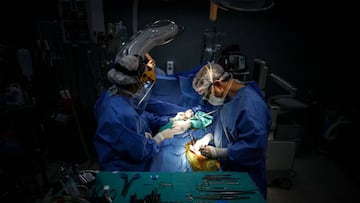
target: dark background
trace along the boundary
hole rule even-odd
[[[275,73],[288,81],[298,89],[297,98],[307,104],[308,108],[299,114],[306,131],[302,146],[303,154],[323,146],[322,136],[327,127],[342,115],[354,123],[350,131],[338,132],[343,135],[333,143],[329,143],[331,152],[352,158],[356,154],[357,134],[354,127],[358,122],[357,67],[358,32],[357,7],[352,1],[294,1],[276,0],[274,8],[261,12],[246,12],[218,10],[217,20],[213,22],[209,20],[209,1],[143,0],[138,3],[137,30],[141,30],[148,24],[161,19],[169,19],[185,27],[184,32],[168,44],[154,48],[149,52],[156,61],[159,68],[166,70],[166,61],[171,60],[175,62],[175,74],[188,71],[201,64],[202,40],[205,31],[225,32],[222,49],[232,45],[238,45],[242,54],[246,57],[247,69],[251,71],[254,59],[258,58],[266,61],[269,71]],[[104,74],[109,67],[106,60],[111,59],[103,45],[107,45],[109,38],[108,33],[97,33],[84,25],[83,19],[72,16],[84,11],[81,6],[67,17],[59,11],[62,1],[48,0],[30,1],[16,0],[1,2],[0,69],[1,123],[2,175],[23,173],[23,167],[29,167],[28,174],[41,170],[44,166],[44,157],[47,162],[59,160],[72,163],[79,163],[96,156],[91,140],[96,126],[92,108],[105,83]],[[133,35],[133,1],[125,0],[106,0],[102,2],[103,9],[90,11],[103,14],[105,31],[108,31],[107,24],[122,21],[127,28],[128,36]],[[33,63],[33,73],[29,81],[22,73],[16,57],[16,51],[23,47],[30,51]],[[26,104],[18,106],[8,105],[6,96],[8,85],[19,82],[25,94]],[[69,17],[75,25],[67,30],[72,35],[65,42],[61,23]],[[280,88],[268,81],[266,88],[266,97],[276,93]],[[70,89],[72,100],[60,98],[59,90]],[[51,45],[49,51],[43,46],[45,40]],[[81,140],[82,136],[86,145],[84,150]],[[85,17],[86,24],[92,23],[90,19]]]
[[[204,30],[215,30],[227,33],[222,48],[232,44],[238,44],[241,51],[247,58],[248,66],[251,67],[253,58],[259,58],[266,61],[270,71],[278,74],[290,82],[302,92],[308,94],[327,105],[337,108],[345,108],[355,104],[350,90],[354,87],[355,75],[355,49],[357,44],[355,7],[351,1],[341,3],[322,1],[301,1],[291,2],[279,0],[275,1],[275,5],[271,10],[263,12],[243,12],[218,10],[217,22],[209,21],[209,2],[205,0],[195,2],[187,1],[161,0],[138,2],[138,31],[146,25],[160,19],[170,19],[185,27],[185,32],[169,44],[154,48],[150,53],[157,61],[158,66],[165,69],[167,60],[173,60],[175,64],[175,72],[181,72],[191,69],[200,64],[201,42]],[[41,1],[31,2],[19,0],[5,3],[1,6],[2,12],[1,22],[2,26],[1,39],[1,45],[16,50],[22,47],[29,48],[34,56],[36,40],[44,36],[45,31],[39,32],[41,22],[48,22],[55,23],[60,21],[57,1]],[[104,24],[123,21],[128,29],[129,36],[133,34],[132,19],[133,1],[127,0],[123,1],[103,1]],[[61,33],[56,36],[54,27],[50,36],[46,38],[55,42],[61,43]],[[15,74],[2,80],[2,86],[6,87],[10,80],[19,76]],[[9,69],[16,69],[19,67],[9,67]],[[5,70],[1,70],[7,72],[16,70]],[[15,57],[10,53],[8,57]],[[78,62],[84,64],[87,62]]]

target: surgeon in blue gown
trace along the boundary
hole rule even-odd
[[[154,156],[160,151],[159,144],[165,140],[173,137],[175,133],[172,129],[167,129],[161,132],[156,132],[157,129],[169,122],[170,116],[160,116],[144,111],[147,102],[147,98],[151,89],[151,83],[145,84],[138,79],[143,76],[144,66],[155,67],[155,63],[152,59],[146,63],[138,56],[128,55],[119,59],[111,70],[109,70],[107,75],[109,80],[113,85],[109,90],[103,92],[96,102],[94,109],[95,116],[97,120],[97,129],[93,141],[98,156],[99,166],[101,170],[108,171],[148,171]]]
[[[196,142],[194,146],[194,150],[209,158],[219,159],[221,162],[221,169],[224,171],[238,171],[247,172],[259,189],[265,200],[267,193],[266,170],[266,153],[267,141],[272,121],[271,114],[269,109],[256,82],[242,82],[233,78],[231,73],[225,71],[219,64],[213,63],[208,63],[199,70],[193,80],[193,88],[207,101],[218,109],[214,117],[213,124],[207,128],[207,134]]]

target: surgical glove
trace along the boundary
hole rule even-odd
[[[152,69],[154,69],[156,65],[156,64],[155,60],[152,59],[148,61],[146,65],[147,66]]]
[[[184,114],[186,120],[187,119],[188,119],[194,116],[194,112],[190,109],[189,109],[187,110],[186,110]]]
[[[190,118],[194,115],[193,111],[190,109],[189,109],[184,112],[178,112],[175,117],[171,118],[170,119],[171,122],[178,120],[186,120]]]
[[[173,130],[171,129],[166,129],[156,134],[153,138],[156,142],[157,143],[159,144],[160,143],[166,139],[169,139],[174,137],[174,135],[175,135]]]
[[[175,117],[170,118],[170,122],[172,122],[178,120],[184,120],[184,112],[178,112]]]
[[[207,145],[207,146],[200,147],[200,153],[204,156],[210,159],[226,160],[227,158],[227,148],[215,148],[217,147]]]
[[[210,133],[207,134],[202,138],[196,141],[196,143],[195,143],[193,148],[195,152],[199,151],[200,149],[200,147],[208,145],[209,142],[213,139],[213,135]]]
[[[191,126],[191,121],[189,120],[177,120],[173,122],[172,128],[175,134],[178,135],[176,134],[181,134],[188,130]]]
[[[152,138],[152,137],[151,133],[145,132],[145,137],[148,138]]]

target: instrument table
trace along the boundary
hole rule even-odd
[[[107,184],[110,188],[110,195],[113,203],[136,202],[145,202],[140,200],[144,199],[153,192],[158,194],[159,201],[152,200],[155,202],[170,203],[193,202],[213,202],[220,203],[232,202],[255,203],[262,203],[266,202],[258,191],[254,183],[246,172],[174,172],[170,173],[162,172],[146,172],[102,171],[96,174],[96,178],[89,189],[88,194],[89,198],[98,197],[102,197],[104,193],[103,187]],[[141,176],[132,182],[125,196],[121,194],[124,187],[125,177],[127,177],[129,182],[134,175]],[[239,191],[252,191],[251,194],[232,194],[235,190],[235,193]],[[134,201],[136,195],[136,201]],[[242,197],[239,199],[235,198]]]

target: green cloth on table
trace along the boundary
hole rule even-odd
[[[192,128],[205,130],[206,127],[212,123],[213,116],[209,115],[204,112],[200,111],[199,111],[195,113],[194,117],[193,117],[190,119]]]

